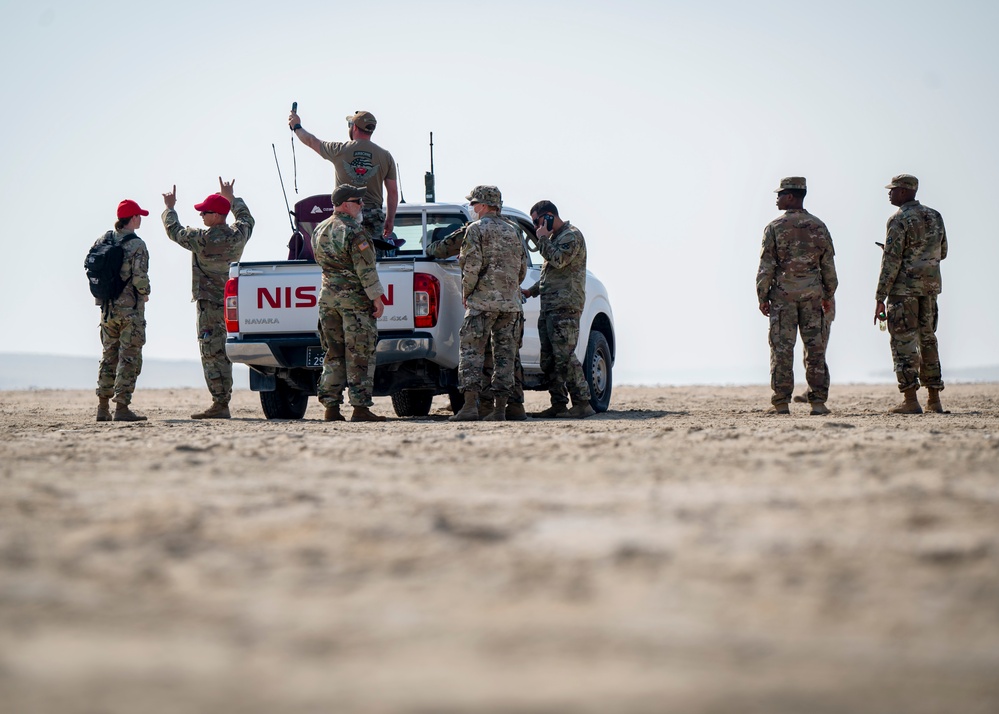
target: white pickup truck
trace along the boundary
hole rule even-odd
[[[404,204],[398,207],[394,232],[397,248],[378,259],[378,273],[386,291],[384,315],[378,320],[379,338],[376,349],[375,395],[390,396],[397,416],[427,416],[435,395],[448,394],[452,411],[460,408],[462,400],[457,381],[460,327],[463,319],[460,273],[457,258],[437,260],[425,254],[425,246],[472,220],[467,205],[439,203]],[[264,415],[270,419],[299,419],[304,416],[310,395],[315,395],[323,358],[317,328],[321,270],[311,258],[311,231],[333,211],[329,194],[306,198],[295,206],[296,229],[289,247],[293,261],[232,263],[225,291],[225,314],[228,334],[226,352],[232,362],[250,365],[250,389],[259,392]],[[592,392],[591,404],[598,413],[606,410],[610,404],[616,343],[613,316],[605,286],[588,272],[577,354]],[[540,342],[537,327],[540,299],[528,299],[525,304],[525,332],[521,355],[526,389],[543,389],[540,365]],[[534,237],[532,220],[524,213],[504,207],[502,215],[520,230],[527,251]],[[528,250],[529,268],[523,287],[528,287],[538,280],[543,259]]]

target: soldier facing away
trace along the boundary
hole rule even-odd
[[[575,354],[579,336],[579,324],[585,301],[586,267],[587,254],[584,237],[579,229],[559,217],[557,207],[551,201],[543,200],[533,206],[530,213],[535,226],[539,251],[544,259],[540,279],[536,284],[522,291],[525,298],[540,296],[541,304],[538,327],[541,346],[540,363],[550,393],[551,407],[532,416],[543,418],[565,417],[584,418],[596,414],[590,403],[591,397],[580,362]],[[567,407],[571,397],[573,407]]]
[[[459,263],[462,270],[462,296],[466,311],[460,331],[459,380],[464,397],[463,407],[449,419],[456,421],[474,421],[480,419],[477,400],[484,388],[483,369],[487,341],[491,341],[494,364],[490,387],[494,397],[494,410],[483,419],[491,421],[505,421],[507,403],[514,390],[514,365],[518,344],[517,330],[518,320],[522,321],[522,303],[520,297],[520,285],[526,276],[527,258],[520,236],[515,229],[498,215],[502,204],[501,191],[495,186],[479,185],[466,197],[478,219],[468,226],[460,252]]]
[[[756,285],[760,311],[771,322],[769,331],[772,398],[771,414],[788,414],[793,391],[793,350],[799,331],[803,342],[805,372],[812,415],[829,414],[826,404],[830,381],[825,355],[827,332],[825,323],[831,319],[838,282],[834,262],[834,249],[830,233],[822,221],[804,210],[803,203],[807,190],[805,177],[789,177],[781,180],[777,193],[776,207],[786,212],[765,227]]]
[[[928,388],[927,410],[944,413],[939,393],[944,389],[941,371],[936,333],[938,318],[937,296],[941,291],[940,261],[947,257],[948,243],[941,214],[915,200],[919,180],[913,175],[902,174],[894,177],[888,185],[890,203],[899,209],[887,222],[887,233],[876,292],[875,322],[886,314],[894,365],[899,389],[904,396],[904,401],[890,411],[902,414],[917,414],[923,412],[916,395],[920,384]]]
[[[112,231],[108,231],[95,244],[113,242],[121,246],[123,258],[119,275],[124,288],[118,296],[102,305],[101,325],[102,356],[100,361],[97,391],[99,402],[96,421],[144,421],[146,417],[132,412],[129,407],[142,365],[142,348],[146,339],[146,326],[144,308],[150,292],[148,269],[149,254],[146,245],[134,232],[141,226],[141,218],[150,214],[131,199],[120,201],[117,210],[117,220]],[[116,405],[115,412],[111,415],[109,402],[112,398]]]
[[[230,419],[229,403],[232,391],[232,365],[224,351],[227,334],[224,317],[224,289],[228,276],[230,263],[240,260],[244,248],[252,233],[254,221],[244,201],[234,196],[234,181],[225,182],[219,177],[220,191],[194,206],[201,215],[205,228],[182,227],[175,209],[176,201],[176,186],[163,196],[166,208],[161,216],[168,238],[192,253],[193,300],[197,305],[197,326],[204,376],[213,400],[212,405],[207,410],[190,415],[194,419]],[[233,226],[227,225],[227,216],[231,209],[237,219]]]
[[[319,401],[325,406],[324,420],[329,421],[346,421],[340,410],[345,386],[353,412],[350,421],[385,421],[385,417],[372,413],[376,347],[377,343],[377,318],[384,313],[383,290],[377,271],[375,250],[370,235],[360,223],[365,189],[342,183],[331,195],[335,213],[316,227],[312,240],[314,255],[323,272],[319,304],[319,331],[325,355],[318,390]]]
[[[334,166],[336,186],[348,184],[365,188],[362,224],[371,238],[378,240],[389,237],[393,230],[398,203],[398,187],[396,167],[393,157],[388,151],[371,141],[371,137],[376,128],[377,121],[371,113],[361,110],[346,118],[349,138],[348,142],[331,142],[321,140],[303,128],[298,114],[292,111],[287,122],[301,142],[312,149]],[[383,209],[383,185],[387,200]]]

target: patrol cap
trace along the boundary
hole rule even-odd
[[[376,127],[377,121],[373,114],[367,111],[359,110],[352,115],[346,117],[346,121],[351,125],[356,126],[365,132],[370,133],[374,131]]]
[[[358,198],[362,198],[365,194],[367,190],[363,187],[359,187],[349,184],[339,184],[331,194],[331,199],[334,206],[340,205],[349,199]]]
[[[498,187],[489,185],[479,185],[472,189],[470,194],[465,198],[471,203],[481,203],[498,208],[502,208],[502,196]]]
[[[918,190],[918,180],[915,176],[907,174],[901,174],[893,177],[890,183],[884,187],[889,189],[896,188],[904,188],[914,190]]]
[[[125,199],[119,203],[117,210],[117,219],[129,219],[137,215],[144,216],[148,216],[149,212],[142,209],[135,200]]]
[[[780,180],[779,188],[774,190],[775,194],[785,190],[807,190],[806,185],[806,179],[803,177],[786,177]]]
[[[229,213],[231,206],[229,200],[219,194],[211,194],[202,202],[193,206],[198,212],[211,212],[226,215]]]

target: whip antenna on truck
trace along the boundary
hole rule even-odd
[[[396,171],[398,179],[399,190],[400,196],[400,203],[406,203],[404,196],[401,169],[400,165],[396,161]]]
[[[430,171],[425,173],[425,184],[426,192],[425,199],[427,203],[435,203],[435,180],[433,154],[433,133],[430,131]]]
[[[275,145],[272,142],[272,149],[282,190],[291,227],[294,232],[295,226],[293,218],[294,214],[291,212],[287,197],[282,175],[277,157]]]

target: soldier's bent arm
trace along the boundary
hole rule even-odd
[[[384,184],[386,191],[386,223],[385,225],[386,235],[390,234],[394,227],[394,223],[398,205],[399,198],[398,183],[396,179],[385,179]]]
[[[243,235],[246,240],[250,238],[255,222],[242,198],[236,197],[232,204],[233,213],[236,219],[235,228]]]
[[[775,237],[772,229],[768,226],[764,233],[759,267],[756,282],[757,296],[760,304],[770,301],[770,292],[775,275],[777,262]]]
[[[468,223],[443,238],[432,242],[427,246],[426,251],[427,255],[439,259],[444,259],[458,255],[467,230]]]
[[[162,218],[163,224],[169,239],[186,249],[193,252],[199,248],[204,231],[196,228],[186,228],[181,225],[177,214],[174,209],[169,208],[163,211]]]
[[[556,237],[550,236],[538,241],[539,251],[544,259],[556,269],[560,269],[568,265],[578,254],[580,247],[580,242],[573,231],[566,231]]]
[[[295,136],[304,144],[318,153],[322,154],[322,141],[312,134],[300,126],[294,132]]]
[[[468,230],[461,249],[462,279],[462,292],[463,298],[467,298],[474,290],[478,282],[479,276],[483,261],[479,237],[477,228],[473,227]]]
[[[896,280],[901,267],[903,247],[905,240],[904,225],[900,217],[893,217],[888,221],[887,235],[883,252],[876,294],[877,301],[884,302]]]
[[[350,253],[355,272],[359,279],[367,297],[374,302],[385,293],[377,272],[376,257],[371,241],[366,234],[356,234],[350,238]]]

